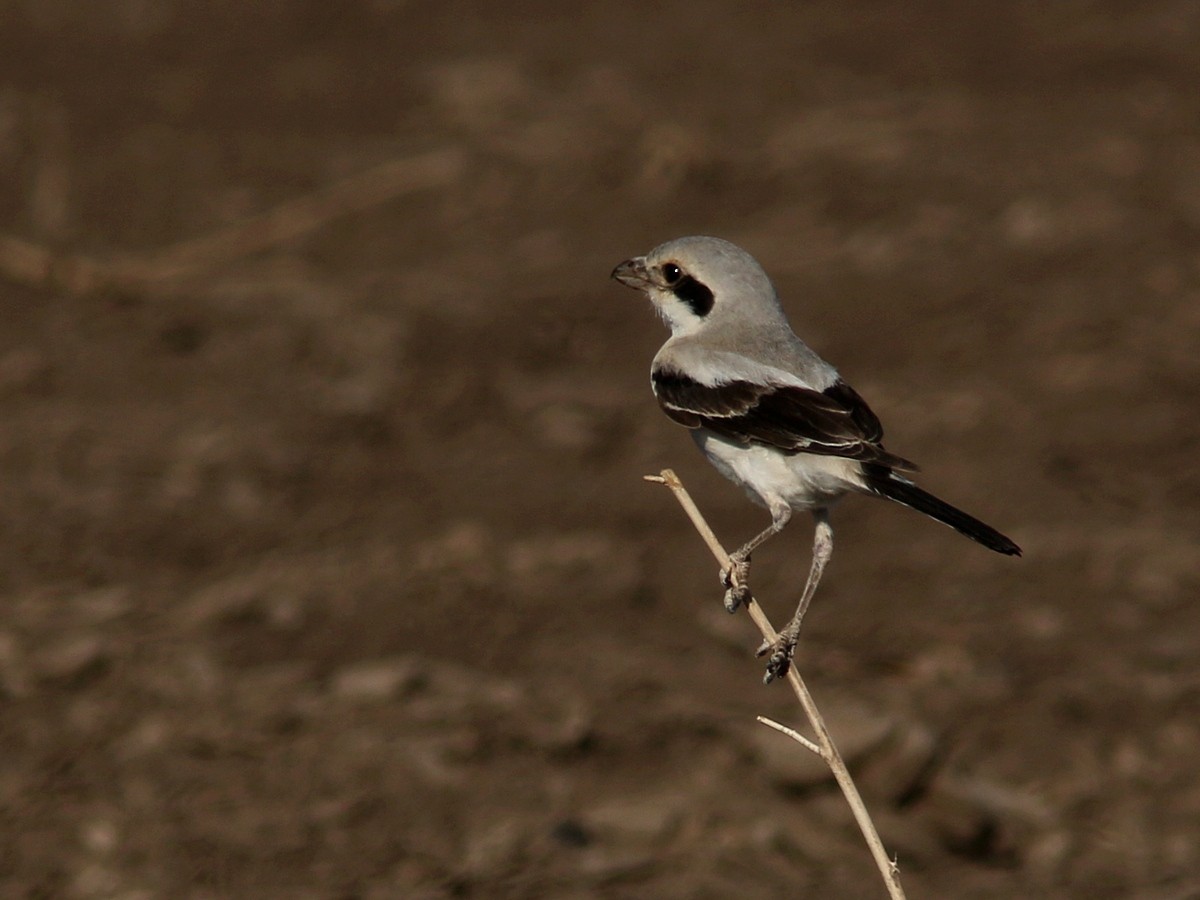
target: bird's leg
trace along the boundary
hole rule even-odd
[[[808,578],[794,616],[780,632],[775,640],[764,642],[757,652],[758,657],[770,653],[764,683],[769,684],[772,680],[786,676],[797,642],[802,621],[832,553],[833,535],[827,509],[813,511],[816,522],[812,562]]]
[[[771,508],[772,524],[767,528],[730,555],[730,566],[721,570],[720,579],[726,590],[724,598],[724,606],[729,613],[735,613],[739,606],[747,604],[752,597],[749,585],[750,555],[754,550],[768,539],[781,531],[789,522],[792,512],[791,508],[784,503]]]

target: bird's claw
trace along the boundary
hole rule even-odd
[[[756,652],[757,658],[769,654],[764,677],[764,684],[769,684],[776,679],[785,677],[790,668],[797,644],[797,637],[784,631],[773,640],[765,640]]]
[[[721,569],[720,578],[722,585],[726,588],[723,601],[724,607],[728,613],[735,613],[740,606],[748,605],[752,597],[748,581],[749,573],[749,560],[736,557],[731,558],[729,567]]]
[[[736,612],[740,606],[747,605],[751,598],[751,594],[747,586],[743,585],[736,585],[727,589],[724,595],[723,602],[724,607],[728,613],[732,614]]]

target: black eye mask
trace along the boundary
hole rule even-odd
[[[674,295],[687,305],[696,316],[705,317],[712,309],[714,302],[714,296],[711,290],[705,285],[689,275],[685,275],[670,287]]]

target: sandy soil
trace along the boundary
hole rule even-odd
[[[292,238],[155,283],[76,285],[4,262],[0,292],[0,895],[35,898],[674,898],[883,896],[866,852],[831,781],[753,717],[799,718],[786,688],[761,686],[751,623],[723,613],[712,561],[667,493],[640,476],[673,465],[730,545],[761,528],[765,516],[710,470],[649,395],[648,364],[665,333],[640,298],[607,280],[614,263],[682,233],[716,233],[748,247],[774,275],[797,330],[841,369],[886,422],[889,448],[924,465],[924,484],[1015,537],[1025,559],[1000,558],[896,506],[856,499],[837,509],[835,558],[806,626],[799,663],[843,744],[912,897],[1200,898],[1200,618],[1197,538],[1200,533],[1200,16],[1191,2],[1015,4],[810,4],[558,3],[9,1],[0,10],[0,233],[103,262],[157,253],[396,159],[450,153],[447,178],[328,218]],[[808,567],[809,523],[799,521],[757,557],[756,590],[782,622]]]

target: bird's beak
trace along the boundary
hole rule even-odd
[[[622,284],[632,288],[643,289],[650,286],[651,282],[644,257],[635,257],[621,263],[611,272],[611,277]]]

